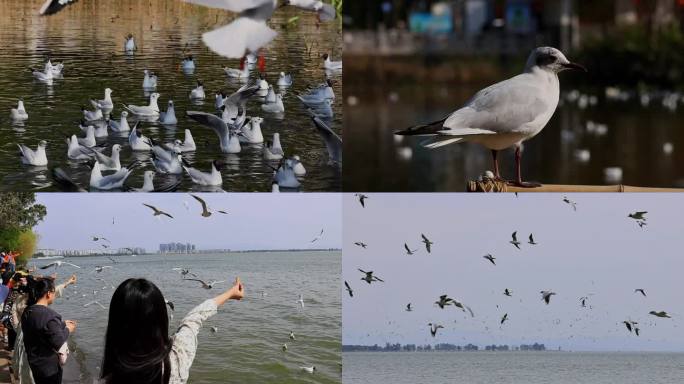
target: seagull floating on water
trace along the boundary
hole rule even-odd
[[[90,187],[102,190],[108,190],[121,188],[126,180],[130,175],[132,173],[133,167],[122,167],[117,171],[115,173],[103,176],[101,172],[101,168],[99,162],[96,160],[91,171],[90,182]]]
[[[48,162],[46,151],[47,142],[45,140],[41,140],[38,145],[35,151],[28,147],[22,144],[17,144],[20,151],[22,163],[26,165],[39,166],[46,166]]]
[[[188,163],[184,161],[183,169],[184,169],[190,177],[193,183],[200,185],[207,186],[220,186],[224,183],[220,172],[222,168],[222,164],[219,160],[215,160],[211,162],[211,168],[209,172],[204,172],[197,169],[193,167]]]
[[[291,74],[285,74],[284,72],[280,72],[279,78],[277,82],[277,85],[281,87],[287,87],[292,86],[293,82]]]
[[[341,61],[332,61],[329,54],[327,53],[326,53],[322,55],[322,57],[324,61],[324,68],[327,70],[342,70],[343,62]]]
[[[479,91],[461,108],[440,120],[398,131],[396,135],[413,135],[430,136],[432,140],[423,144],[428,148],[437,148],[449,144],[469,141],[478,143],[490,149],[493,157],[495,179],[502,180],[499,170],[497,155],[499,151],[511,147],[515,147],[516,179],[511,183],[520,187],[535,187],[541,184],[535,183],[523,182],[520,164],[522,143],[538,134],[546,125],[551,118],[558,104],[560,93],[558,73],[567,69],[578,69],[586,71],[581,65],[571,62],[557,49],[550,47],[540,47],[533,50],[529,56],[523,73]]]
[[[110,110],[114,108],[113,102],[111,97],[112,91],[109,87],[104,90],[104,99],[100,100],[91,99],[90,101],[92,106],[96,108],[107,110]]]
[[[22,100],[18,100],[17,104],[17,108],[12,108],[11,111],[10,116],[12,120],[18,121],[27,120],[28,118],[28,113],[26,112],[24,104]]]
[[[160,110],[157,102],[160,94],[155,92],[150,94],[149,103],[147,106],[123,105],[127,110],[134,114],[139,116],[152,117],[159,117],[160,113]]]
[[[190,96],[189,96],[191,100],[204,100],[206,96],[205,93],[204,89],[203,84],[200,80],[197,80],[197,87],[191,90]]]
[[[167,125],[176,125],[178,122],[177,118],[176,118],[174,105],[172,100],[169,100],[167,106],[167,110],[164,112],[160,112],[159,116],[159,120],[162,124]]]
[[[128,112],[126,111],[122,111],[120,116],[120,120],[118,122],[114,120],[108,119],[106,120],[107,125],[112,131],[117,132],[126,132],[130,131],[130,127],[127,120]]]
[[[142,86],[144,90],[152,90],[156,89],[158,77],[155,73],[146,69],[143,71],[144,73],[143,83]]]

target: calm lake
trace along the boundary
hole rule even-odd
[[[63,266],[58,270],[60,282],[75,271],[78,277],[77,285],[68,287],[63,298],[57,300],[53,306],[64,318],[78,320],[78,328],[69,341],[70,357],[65,368],[64,383],[90,383],[98,376],[103,352],[108,312],[95,305],[84,308],[83,304],[96,300],[108,307],[114,287],[129,277],[143,277],[152,280],[175,306],[169,329],[175,330],[182,318],[195,306],[227,289],[237,275],[242,279],[246,294],[242,302],[230,301],[203,324],[198,336],[198,349],[190,374],[190,383],[340,383],[341,367],[341,321],[340,276],[341,252],[314,252],[267,252],[216,254],[119,256],[115,265],[105,257],[81,257],[67,259],[83,269]],[[205,280],[227,280],[210,290],[203,290],[197,282],[182,281],[180,274],[171,268],[185,266]],[[302,371],[299,366],[316,366],[316,373],[312,375]],[[91,273],[97,265],[113,265],[100,273]],[[53,260],[33,260],[33,264],[39,266],[47,264]],[[297,301],[302,293],[306,307],[300,308]],[[289,339],[290,330],[296,334],[296,342]],[[281,350],[284,343],[288,345],[287,353]],[[216,334],[210,327],[218,327]]]
[[[563,352],[477,352],[383,353],[351,352],[343,354],[343,380],[344,384],[378,383],[405,384],[420,383],[443,384],[459,383],[482,384],[540,384],[545,383],[568,384],[610,384],[614,383],[631,384],[666,384],[684,381],[684,353],[633,353]]]
[[[3,0],[0,18],[0,39],[4,42],[0,48],[0,190],[56,190],[48,169],[59,165],[81,185],[87,187],[91,169],[81,162],[68,160],[64,137],[80,133],[81,105],[91,109],[89,99],[104,99],[104,88],[111,87],[114,106],[112,117],[118,122],[123,104],[147,105],[148,97],[142,87],[144,69],[154,70],[158,76],[159,108],[165,110],[169,99],[174,101],[179,124],[165,127],[158,122],[141,122],[144,134],[161,143],[183,140],[185,129],[191,129],[198,151],[185,154],[187,160],[202,171],[209,171],[212,159],[225,161],[222,189],[228,191],[270,191],[273,172],[263,158],[261,145],[244,145],[240,154],[221,154],[217,135],[213,131],[185,117],[186,110],[214,112],[214,95],[220,88],[231,94],[244,83],[227,79],[222,67],[239,68],[239,60],[224,59],[208,50],[201,41],[201,34],[228,23],[236,16],[230,12],[192,5],[179,1],[113,1],[95,0],[81,1],[58,14],[47,18],[36,16],[42,0]],[[260,97],[254,97],[248,104],[248,115],[263,117],[261,127],[266,141],[278,132],[286,155],[299,155],[307,171],[301,182],[301,191],[336,191],[341,189],[341,170],[329,164],[327,151],[306,110],[295,95],[326,81],[326,75],[320,55],[331,51],[334,60],[339,60],[341,48],[340,24],[336,22],[316,25],[316,15],[287,7],[275,13],[270,25],[280,33],[264,50],[266,79],[275,85],[280,72],[292,73],[294,85],[284,91],[285,113],[280,116],[262,111]],[[147,152],[132,153],[125,133],[118,134],[110,131],[108,138],[98,139],[98,143],[106,145],[105,153],[109,156],[112,145],[122,144],[122,166],[137,160],[145,163],[128,180],[127,185],[141,187],[144,170],[154,170]],[[17,143],[35,148],[40,140],[47,140],[48,167],[30,167],[22,165],[18,156]],[[43,68],[46,54],[51,54],[54,62],[64,61],[64,75],[50,86],[34,80],[28,67]],[[18,98],[23,98],[30,119],[22,123],[14,123],[10,118],[10,108],[15,108]],[[332,107],[335,116],[328,124],[341,136],[342,99],[338,96]],[[198,79],[203,81],[207,99],[202,103],[190,103],[189,94]],[[197,68],[193,74],[185,74],[181,69],[181,59],[190,54],[195,56]],[[123,49],[124,38],[129,32],[135,36],[138,49],[134,55],[126,55]],[[183,174],[180,190],[216,190],[194,185],[187,174]],[[342,77],[338,74],[329,74],[335,81],[334,92],[342,96]],[[285,30],[281,25],[297,15],[299,19]],[[249,79],[257,79],[259,71],[253,69]],[[172,176],[157,175],[158,181]],[[132,127],[135,120],[131,114],[129,121]]]
[[[476,144],[454,144],[428,151],[419,144],[424,138],[394,136],[393,131],[421,123],[438,120],[457,109],[480,89],[513,75],[525,62],[510,61],[511,68],[500,68],[487,79],[467,82],[447,81],[418,81],[419,76],[391,77],[374,81],[367,73],[383,73],[383,65],[397,64],[381,61],[390,59],[378,59],[377,67],[364,72],[352,71],[349,66],[345,71],[345,99],[352,97],[354,106],[345,106],[346,168],[355,170],[344,175],[344,189],[350,191],[424,191],[459,192],[465,190],[467,181],[477,179],[484,171],[493,169],[490,150]],[[655,96],[645,108],[637,96],[627,101],[607,101],[603,89],[582,92],[586,98],[596,96],[596,104],[580,108],[577,101],[569,102],[567,93],[573,90],[569,75],[564,73],[560,77],[563,105],[559,106],[551,120],[541,133],[525,143],[522,164],[523,178],[549,184],[619,184],[658,187],[684,187],[684,168],[678,165],[684,161],[684,133],[682,121],[684,106],[681,99],[677,111],[668,110]],[[500,153],[499,162],[503,177],[514,179],[513,149]],[[604,168],[620,167],[623,178],[618,182],[604,178]],[[429,73],[433,69],[415,67],[417,74]]]

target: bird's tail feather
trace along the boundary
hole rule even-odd
[[[427,140],[421,143],[422,146],[429,149],[433,149],[441,147],[450,144],[461,141],[464,138],[458,137],[454,137],[456,138],[451,138],[444,140]]]
[[[407,136],[420,135],[433,135],[437,134],[441,131],[449,129],[443,126],[443,125],[446,120],[446,118],[443,119],[426,124],[414,126],[408,128],[403,130],[399,130],[394,132],[395,135]]]

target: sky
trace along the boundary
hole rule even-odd
[[[208,218],[200,217],[201,207],[189,194],[177,193],[165,194],[109,193],[88,194],[76,193],[39,193],[36,200],[47,207],[47,216],[34,229],[40,236],[38,248],[67,249],[88,249],[97,248],[90,237],[94,235],[103,236],[110,240],[113,248],[124,247],[142,247],[156,252],[160,243],[176,242],[193,243],[200,249],[225,249],[238,250],[261,249],[280,249],[341,248],[341,197],[337,194],[310,193],[300,194],[211,193],[199,194],[213,210],[226,210],[228,215],[215,213]],[[172,215],[174,219],[161,216],[154,217],[151,210],[142,204],[150,204]],[[323,228],[324,233],[320,240],[310,243],[320,232]]]
[[[345,195],[343,205],[344,236],[343,277],[352,287],[355,297],[343,296],[343,343],[369,345],[391,343],[507,345],[540,342],[553,349],[616,351],[684,351],[684,303],[682,299],[684,262],[682,252],[684,225],[681,218],[684,194],[568,194],[569,198],[577,203],[577,211],[562,201],[563,194],[509,194],[369,194],[364,209],[352,194]],[[444,293],[472,307],[475,318],[452,306],[440,310],[434,303]],[[647,211],[647,225],[641,229],[627,214],[639,210]],[[373,272],[386,282],[365,283],[357,268]],[[641,336],[629,333],[622,321],[637,321]],[[664,310],[672,315],[672,319],[661,319],[647,314],[652,310]],[[433,241],[432,252],[428,255],[421,241],[421,232]],[[546,306],[541,299],[541,290],[551,290],[557,293]],[[435,338],[430,337],[429,322],[444,325]],[[521,251],[509,243],[513,231],[518,231]],[[404,252],[404,242],[419,251],[411,257]],[[496,259],[496,267],[483,257],[491,253]],[[588,296],[586,309],[581,307],[579,297]],[[526,244],[531,232],[538,245]],[[506,312],[510,319],[501,326],[499,321]],[[512,298],[502,295],[505,287],[512,291]],[[358,240],[367,243],[366,249],[354,245]],[[638,288],[646,289],[646,297],[633,291]],[[415,311],[406,313],[405,308],[410,301]]]

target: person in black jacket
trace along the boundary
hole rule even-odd
[[[24,343],[29,363],[34,379],[35,384],[60,384],[62,380],[62,369],[58,353],[70,334],[75,331],[76,323],[70,320],[63,321],[58,313],[48,307],[55,299],[55,289],[54,280],[50,278],[43,278],[30,283],[28,307],[23,311],[21,325],[24,336]]]

